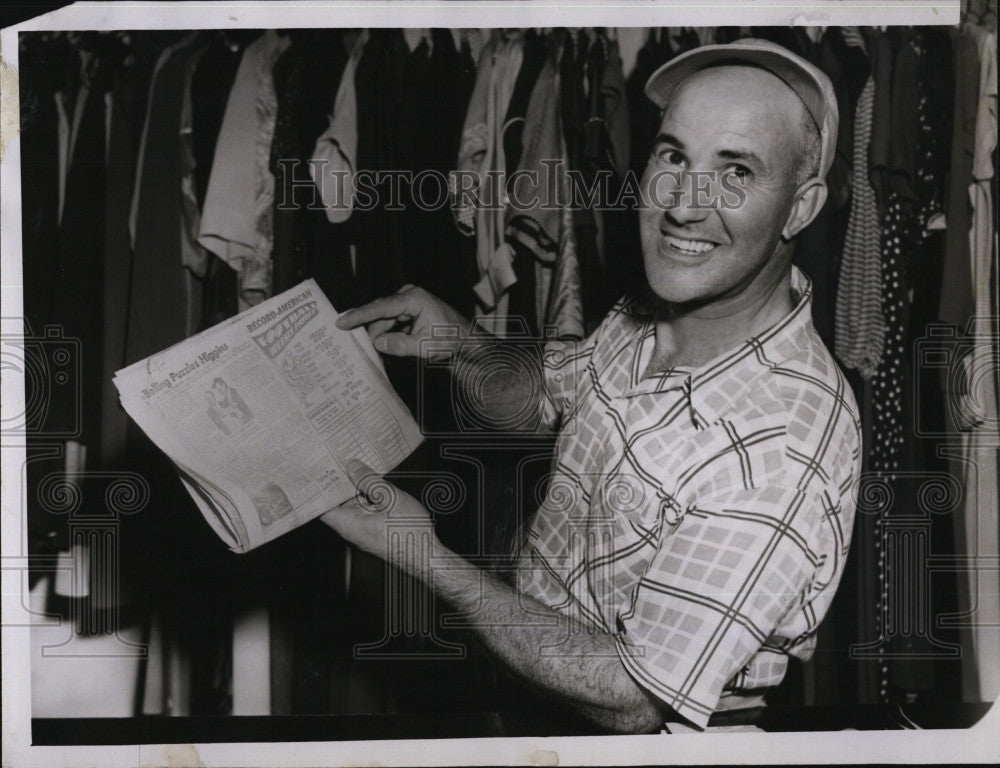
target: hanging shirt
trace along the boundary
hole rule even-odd
[[[506,114],[523,58],[523,36],[518,33],[496,35],[483,52],[463,131],[457,166],[459,171],[471,174],[475,182],[475,189],[484,205],[476,208],[459,196],[454,207],[459,227],[477,238],[477,262],[481,279],[473,288],[480,303],[479,312],[484,315],[507,315],[507,300],[503,294],[517,281],[512,265],[513,251],[504,241],[504,205],[498,203],[504,201],[505,191],[502,122]]]
[[[528,329],[537,333],[540,326],[553,327],[562,338],[581,338],[584,334],[580,289],[580,273],[572,227],[572,214],[568,205],[556,207],[545,203],[551,201],[568,201],[570,197],[565,142],[560,128],[558,106],[560,94],[558,71],[554,56],[546,54],[527,106],[523,136],[523,150],[518,168],[518,180],[509,191],[515,200],[535,203],[529,206],[521,203],[505,211],[504,239],[519,260],[518,278],[528,272],[532,293],[520,296],[519,314],[529,315]],[[562,164],[552,173],[546,164],[554,158],[562,158]]]
[[[270,147],[277,105],[270,73],[275,60],[290,44],[290,40],[273,30],[269,30],[245,50],[230,93],[217,144],[202,217],[199,244],[213,252],[241,275],[241,308],[262,300],[269,292],[270,231],[269,226],[273,201],[273,179],[269,167]]]
[[[339,83],[328,128],[317,139],[310,164],[310,174],[319,189],[320,197],[324,205],[327,219],[332,223],[342,223],[350,217],[354,201],[355,189],[355,175],[357,171],[358,127],[357,100],[355,77],[357,66],[368,40],[368,30],[363,30],[359,35],[351,51]]]

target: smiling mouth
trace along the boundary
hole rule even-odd
[[[669,235],[665,235],[665,239],[668,245],[675,250],[683,254],[693,256],[702,255],[712,250],[716,247],[716,243],[700,240],[692,240],[679,238]]]

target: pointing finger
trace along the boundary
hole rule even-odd
[[[372,342],[377,351],[394,356],[420,356],[421,339],[405,333],[395,332],[386,332],[374,338]]]
[[[397,319],[403,315],[415,315],[419,311],[417,295],[408,289],[392,295],[381,298],[347,311],[336,319],[336,326],[344,330],[348,330],[380,320]]]

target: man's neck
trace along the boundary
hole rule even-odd
[[[646,374],[653,374],[677,367],[697,368],[774,326],[793,309],[790,270],[765,290],[752,296],[746,295],[708,306],[691,307],[671,305],[662,305],[655,321],[655,346]]]

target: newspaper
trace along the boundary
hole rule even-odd
[[[309,280],[201,333],[117,372],[113,380],[125,411],[173,461],[186,488],[212,528],[233,551],[243,553],[298,527],[351,497],[355,491],[342,466],[347,460],[357,457],[381,473],[392,469],[415,449],[422,439],[418,425],[392,388],[366,332],[336,329],[336,311],[314,281]]]

